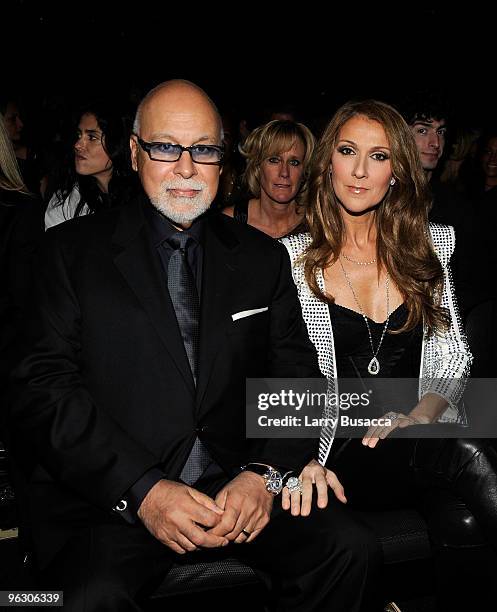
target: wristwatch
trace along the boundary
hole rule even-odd
[[[282,492],[284,480],[290,472],[283,474],[270,465],[259,463],[249,463],[241,467],[241,469],[251,471],[260,475],[264,478],[266,490],[275,496]]]

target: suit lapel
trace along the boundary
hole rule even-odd
[[[232,324],[230,313],[233,312],[232,306],[237,296],[236,286],[238,279],[238,238],[227,228],[221,215],[212,215],[206,219],[202,282],[198,380],[196,404],[197,411],[199,411],[218,354],[222,344],[225,340],[225,333],[228,325]]]
[[[116,253],[114,260],[116,266],[148,315],[156,331],[164,344],[182,377],[192,393],[196,393],[192,375],[176,319],[173,306],[166,288],[159,258],[150,240],[140,200],[136,202],[123,208],[113,238],[114,249]]]

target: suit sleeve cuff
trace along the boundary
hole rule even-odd
[[[137,513],[145,497],[152,487],[160,480],[166,477],[164,473],[159,468],[151,468],[125,492],[122,498],[112,509],[124,518],[123,519],[130,523],[136,522],[137,518]]]

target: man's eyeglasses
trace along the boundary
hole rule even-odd
[[[135,134],[136,139],[143,150],[147,152],[151,160],[165,162],[175,162],[179,160],[184,151],[188,151],[194,163],[212,165],[221,165],[224,157],[224,147],[215,145],[194,145],[187,147],[181,145],[161,142],[147,142],[143,140]]]

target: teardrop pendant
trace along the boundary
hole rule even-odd
[[[374,356],[369,363],[368,368],[367,367],[368,371],[371,375],[376,375],[379,373],[380,369],[380,365],[378,359]]]

